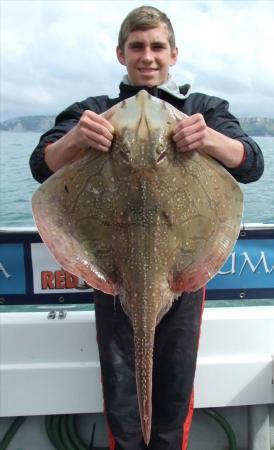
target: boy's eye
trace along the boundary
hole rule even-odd
[[[155,44],[151,47],[158,49],[164,49],[165,47],[165,45],[161,44]]]
[[[133,48],[143,48],[143,45],[140,43],[134,43],[133,45],[132,43],[130,47]]]
[[[164,47],[162,46],[154,46],[153,45],[152,50],[156,51],[160,51],[164,49]]]
[[[154,43],[156,44],[152,44],[151,47],[154,51],[155,50],[165,49],[167,47],[163,44],[162,44],[158,43],[160,44]],[[130,46],[131,49],[143,49],[145,46],[141,43],[132,43]]]

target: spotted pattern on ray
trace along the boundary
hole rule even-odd
[[[176,150],[171,138],[173,127],[186,116],[171,105],[149,95],[146,91],[140,91],[136,96],[126,100],[105,112],[103,116],[112,123],[115,133],[113,144],[108,154],[93,150],[82,152],[80,158],[68,164],[53,175],[33,195],[33,212],[38,229],[44,241],[53,255],[65,269],[82,278],[93,287],[114,295],[119,294],[123,308],[131,319],[134,332],[137,389],[142,427],[145,443],[150,440],[152,406],[151,402],[154,335],[156,326],[169,309],[174,299],[183,292],[196,291],[214,276],[229,255],[238,236],[242,214],[242,193],[238,185],[226,170],[214,160],[198,151],[181,153]]]

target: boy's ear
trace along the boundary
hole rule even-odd
[[[178,56],[178,48],[176,47],[174,48],[172,48],[171,51],[171,62],[170,66],[172,66],[176,64]]]
[[[117,58],[120,63],[120,64],[125,65],[126,65],[125,60],[124,54],[123,50],[121,50],[117,45],[116,52]]]

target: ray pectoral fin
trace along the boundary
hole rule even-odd
[[[181,256],[181,261],[174,265],[174,266],[168,277],[169,281],[169,285],[171,290],[174,294],[180,294],[183,292],[194,292],[205,285],[212,277],[216,272],[216,255],[213,251],[213,255],[208,253],[206,258],[202,254],[200,258],[195,258],[195,256],[186,254]],[[211,267],[213,261],[214,267]]]
[[[45,231],[42,226],[38,227],[39,231],[45,243],[55,259],[60,263],[65,270],[83,279],[91,286],[108,294],[117,295],[118,290],[110,269],[108,273],[97,260],[93,253],[89,252],[85,247],[75,240],[72,236],[60,233],[60,238],[56,239],[48,238],[47,234],[48,230]]]
[[[238,235],[236,230],[234,239],[228,239],[226,231],[218,228],[207,241],[201,241],[201,244],[196,251],[195,246],[189,251],[182,247],[180,254],[169,275],[169,284],[171,291],[175,293],[190,292],[194,292],[203,286],[212,279],[221,268],[230,254]]]
[[[169,284],[171,291],[175,294],[181,294],[184,292],[195,292],[207,282],[204,282],[204,277],[200,271],[198,279],[197,274],[198,270],[190,268],[184,270],[180,272],[175,270],[169,277]]]
[[[33,197],[32,205],[34,218],[39,232],[44,242],[53,256],[64,269],[73,274],[85,280],[88,284],[109,294],[116,294],[118,290],[115,280],[111,256],[106,250],[105,244],[102,239],[103,248],[99,245],[102,232],[102,228],[91,226],[88,230],[88,240],[81,227],[69,219],[67,211],[62,210],[64,209],[61,201],[56,209],[56,204],[49,200],[43,189],[39,188],[36,192]]]

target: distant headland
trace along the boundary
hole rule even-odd
[[[54,124],[55,116],[49,115],[36,115],[34,116],[28,116],[18,117],[10,119],[0,122],[0,131],[19,132],[36,132],[43,133],[50,129]]]
[[[37,115],[33,116],[27,116],[14,118],[10,119],[0,122],[0,131],[19,132],[33,132],[44,133],[53,126],[55,118],[53,115]],[[247,118],[239,118],[240,123],[243,129],[248,135],[253,136],[274,136],[274,118],[254,117],[249,117]]]

